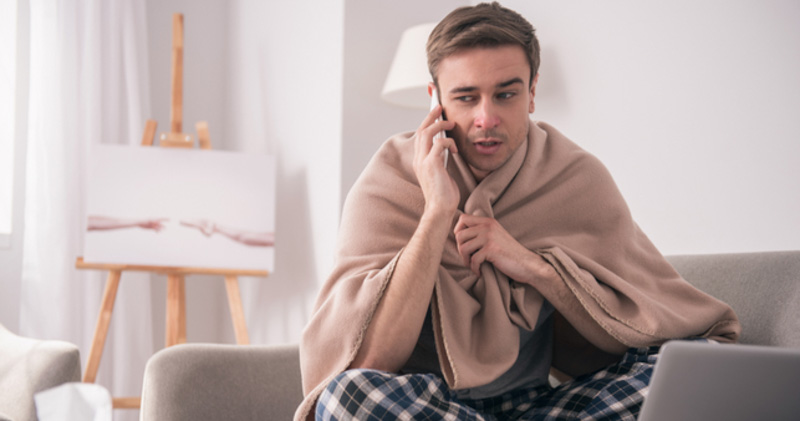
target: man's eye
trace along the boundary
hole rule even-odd
[[[496,96],[500,99],[509,99],[516,95],[515,94],[514,92],[502,92],[504,93],[500,93]]]
[[[461,102],[469,102],[473,100],[474,100],[474,96],[458,96],[460,97],[456,97],[455,100]]]

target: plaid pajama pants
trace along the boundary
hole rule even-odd
[[[438,375],[428,374],[397,375],[376,370],[360,369],[349,370],[337,376],[320,396],[316,409],[316,420],[463,420],[478,421],[523,420],[596,420],[635,421],[646,394],[659,347],[629,349],[619,362],[598,371],[573,379],[554,388],[549,386],[512,391],[496,397],[476,400],[458,399]]]

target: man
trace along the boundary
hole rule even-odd
[[[659,344],[674,338],[709,338],[732,342],[739,334],[738,320],[729,307],[693,288],[676,273],[634,223],[610,175],[598,161],[547,124],[530,121],[538,79],[539,49],[532,26],[518,14],[495,3],[457,9],[435,27],[427,44],[429,67],[441,105],[430,112],[415,133],[395,136],[383,145],[348,195],[342,221],[336,267],[321,292],[300,346],[305,398],[295,418],[344,419],[636,419]],[[552,388],[547,381],[551,367],[571,377],[592,373]],[[446,149],[453,155],[445,168],[442,157]],[[443,129],[448,137],[433,139]]]

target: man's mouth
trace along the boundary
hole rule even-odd
[[[501,141],[490,139],[485,140],[481,140],[472,143],[475,147],[477,152],[481,154],[492,154],[496,152],[499,148],[502,143]]]

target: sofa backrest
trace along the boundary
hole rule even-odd
[[[670,256],[666,257],[674,267],[687,281],[707,293],[729,304],[738,316],[742,325],[741,343],[793,347],[800,348],[800,251],[785,251],[781,252]]]
[[[145,370],[140,418],[145,421],[246,420],[291,420],[303,397],[301,384],[298,347],[294,345],[269,346],[263,345],[240,345],[192,343],[178,345],[160,350],[149,359]]]

